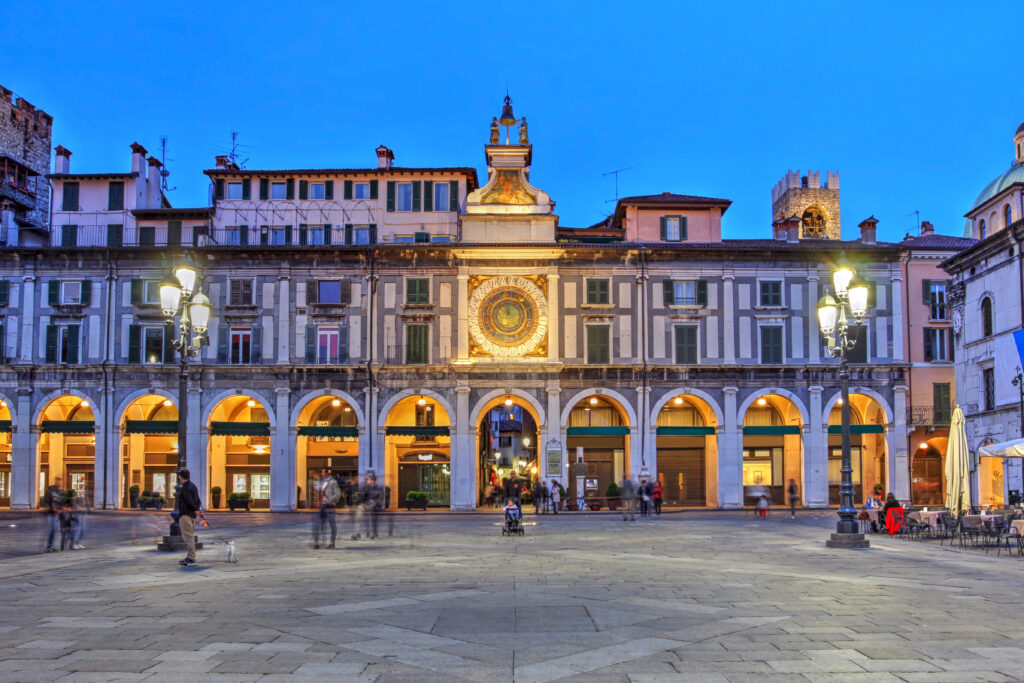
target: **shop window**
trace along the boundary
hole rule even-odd
[[[425,405],[416,405],[416,414],[415,418],[417,427],[431,427],[435,426],[435,413],[434,406],[427,402]]]

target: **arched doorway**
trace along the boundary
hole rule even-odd
[[[351,404],[343,398],[333,395],[326,395],[311,400],[300,412],[297,422],[296,467],[296,481],[300,482],[297,496],[299,507],[314,507],[318,504],[317,483],[323,470],[329,471],[333,476],[358,483],[359,432],[356,412]]]
[[[92,504],[94,495],[95,433],[95,417],[90,402],[78,396],[64,395],[50,401],[41,413],[39,421],[39,450],[38,491],[40,498],[50,484],[61,478],[63,488],[74,490],[76,495]]]
[[[914,448],[911,460],[911,484],[912,504],[917,505],[935,505],[940,506],[945,504],[944,456],[948,442],[948,437],[942,436],[928,439],[912,446]]]
[[[11,483],[12,443],[12,416],[6,400],[0,398],[0,507],[10,507]]]
[[[717,471],[717,417],[706,401],[693,395],[681,394],[669,399],[659,411],[656,422],[657,476],[663,487],[665,503],[687,506],[703,506],[709,504],[709,494],[714,488],[709,481],[709,475]]]
[[[782,505],[787,502],[786,488],[790,479],[799,482],[803,481],[802,442],[802,414],[791,398],[777,394],[767,394],[759,397],[751,403],[745,412],[743,420],[743,481],[745,505],[754,505],[762,494],[768,495],[771,504]]]
[[[430,394],[406,396],[392,406],[387,417],[385,429],[385,451],[386,455],[385,484],[393,493],[390,497],[389,506],[397,509],[410,491],[426,492],[429,506],[448,507],[451,503],[450,482],[451,478],[450,455],[450,417],[444,406]]]
[[[164,496],[169,502],[169,506],[173,506],[177,479],[175,474],[178,462],[178,409],[170,398],[154,394],[149,394],[133,400],[121,415],[121,467],[120,498],[122,507],[130,507],[133,501],[132,487],[138,487],[139,494],[149,491]]]
[[[213,495],[211,499],[214,505],[219,502],[222,507],[231,500],[232,494],[249,495],[250,508],[263,509],[269,508],[270,496],[270,426],[267,410],[259,400],[247,395],[240,394],[228,397],[219,402],[211,412],[208,427],[208,479],[212,494],[215,486],[221,489],[222,495]]]
[[[978,490],[978,507],[1003,508],[1005,499],[1005,482],[1004,459],[1000,457],[991,457],[983,456],[978,458],[977,472]],[[987,440],[981,446],[990,445],[995,441]]]
[[[610,483],[621,481],[630,470],[629,454],[630,450],[630,427],[627,413],[617,401],[601,394],[595,394],[577,401],[569,413],[567,428],[567,445],[569,466],[568,481],[562,482],[566,489],[568,508],[573,510],[580,498],[603,498]]]
[[[850,400],[851,448],[851,477],[854,487],[854,502],[859,505],[864,503],[867,494],[873,493],[876,484],[882,487],[884,496],[887,479],[886,464],[887,452],[884,425],[886,421],[885,412],[875,399],[867,395],[854,393],[849,395]],[[828,422],[828,449],[829,503],[835,505],[840,505],[840,492],[842,457],[841,398],[838,398],[830,411]]]
[[[494,496],[489,502],[486,495],[488,485],[495,485],[502,496],[512,481],[518,481],[522,490],[529,490],[532,494],[539,470],[537,457],[540,436],[538,416],[531,405],[521,398],[511,394],[497,397],[488,402],[481,411],[477,429],[478,505],[482,506],[500,499]]]

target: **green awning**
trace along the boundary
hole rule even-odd
[[[41,423],[40,432],[42,433],[85,434],[91,434],[95,432],[95,424],[93,420],[60,421],[45,420]]]
[[[625,426],[594,426],[592,427],[582,426],[567,428],[567,436],[615,436],[628,435],[630,431],[629,427]]]
[[[325,437],[358,437],[358,427],[332,426],[299,426],[297,432],[298,436]]]
[[[159,434],[168,435],[173,434],[177,434],[179,429],[179,424],[177,420],[126,420],[125,425],[125,434],[148,434],[152,435]]]
[[[697,436],[714,435],[716,431],[715,427],[703,426],[659,426],[656,433],[660,436]]]
[[[766,436],[789,435],[801,435],[801,429],[799,425],[774,425],[770,426],[747,426],[743,427],[743,436]]]
[[[12,421],[8,420],[2,420],[0,423],[0,432],[12,432]]]
[[[269,423],[261,422],[231,422],[215,421],[211,423],[210,436],[270,436],[270,427]]]
[[[420,427],[414,426],[388,426],[386,429],[386,435],[393,436],[435,437],[442,436],[450,436],[450,428],[447,426],[440,426],[430,427],[424,426]]]
[[[884,427],[879,424],[850,424],[850,434],[884,434]],[[828,432],[831,435],[839,435],[842,431],[841,425],[829,425]]]

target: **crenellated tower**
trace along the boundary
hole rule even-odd
[[[817,171],[810,171],[804,176],[799,170],[788,172],[772,189],[772,218],[775,225],[795,217],[800,221],[800,239],[841,239],[839,172],[827,172],[824,185],[821,181],[821,173]]]

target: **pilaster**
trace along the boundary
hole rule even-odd
[[[468,269],[462,267],[457,276],[457,322],[456,341],[457,361],[469,361],[469,354],[468,296],[468,284],[469,276]]]
[[[33,509],[37,507],[38,499],[38,464],[38,427],[32,423],[31,388],[20,388],[17,392],[17,408],[13,411],[11,485],[11,509]]]
[[[278,287],[278,313],[277,320],[278,324],[277,337],[277,364],[290,364],[290,349],[294,336],[291,326],[292,320],[290,294],[290,276],[282,274],[279,278]]]
[[[805,426],[804,445],[804,459],[802,488],[803,504],[811,508],[823,508],[828,506],[828,471],[827,424],[822,421],[822,402],[823,386],[816,385],[809,387],[809,402],[810,424]]]
[[[821,346],[819,325],[817,318],[817,309],[820,278],[817,274],[811,274],[807,276],[808,303],[807,338],[808,359],[810,363],[816,363],[820,361]],[[805,505],[807,504],[805,497]]]
[[[197,384],[197,375],[193,375],[188,388],[188,404],[184,408],[187,412],[186,457],[186,465],[190,471],[191,479],[196,485],[205,509],[209,504],[208,459],[209,436],[206,424],[201,424],[202,418],[202,389]],[[222,502],[226,497],[226,492],[222,497]],[[179,410],[184,409],[179,405]]]
[[[560,275],[556,272],[549,271],[547,277],[548,327],[548,361],[557,362],[561,359],[560,348],[560,316],[559,291]]]
[[[892,428],[887,431],[886,437],[887,449],[889,453],[888,472],[888,489],[901,501],[910,501],[910,469],[908,453],[907,410],[906,402],[908,387],[904,385],[893,386],[893,409],[894,417]]]
[[[734,274],[727,273],[722,275],[723,283],[723,293],[721,302],[723,313],[723,364],[736,364],[735,347],[736,331],[733,324],[735,320],[733,287],[734,283]]]
[[[724,509],[743,508],[742,461],[742,436],[738,428],[737,415],[737,386],[723,387],[724,398],[723,405],[723,422],[722,429],[718,435],[718,462],[719,466],[718,481],[719,487],[718,494],[719,506]]]
[[[22,294],[21,327],[22,336],[19,357],[19,361],[25,363],[32,363],[34,359],[34,346],[35,338],[34,329],[36,322],[34,286],[36,279],[34,275],[22,277]],[[35,507],[34,502],[31,507]]]
[[[474,460],[475,449],[472,442],[471,421],[469,412],[470,386],[463,382],[456,387],[456,418],[454,448],[451,453],[451,473],[452,479],[450,506],[452,510],[472,510],[476,508],[477,497],[476,492],[476,471]]]
[[[270,493],[270,511],[287,511],[296,509],[297,502],[295,449],[296,437],[296,427],[290,424],[290,389],[286,387],[279,387],[275,390],[276,402],[275,408],[276,422],[271,438],[270,469],[271,482]]]
[[[894,272],[891,277],[892,319],[893,347],[893,362],[902,362],[905,356],[904,341],[904,322],[905,316],[903,305],[904,298],[902,293],[903,279],[899,272]]]

